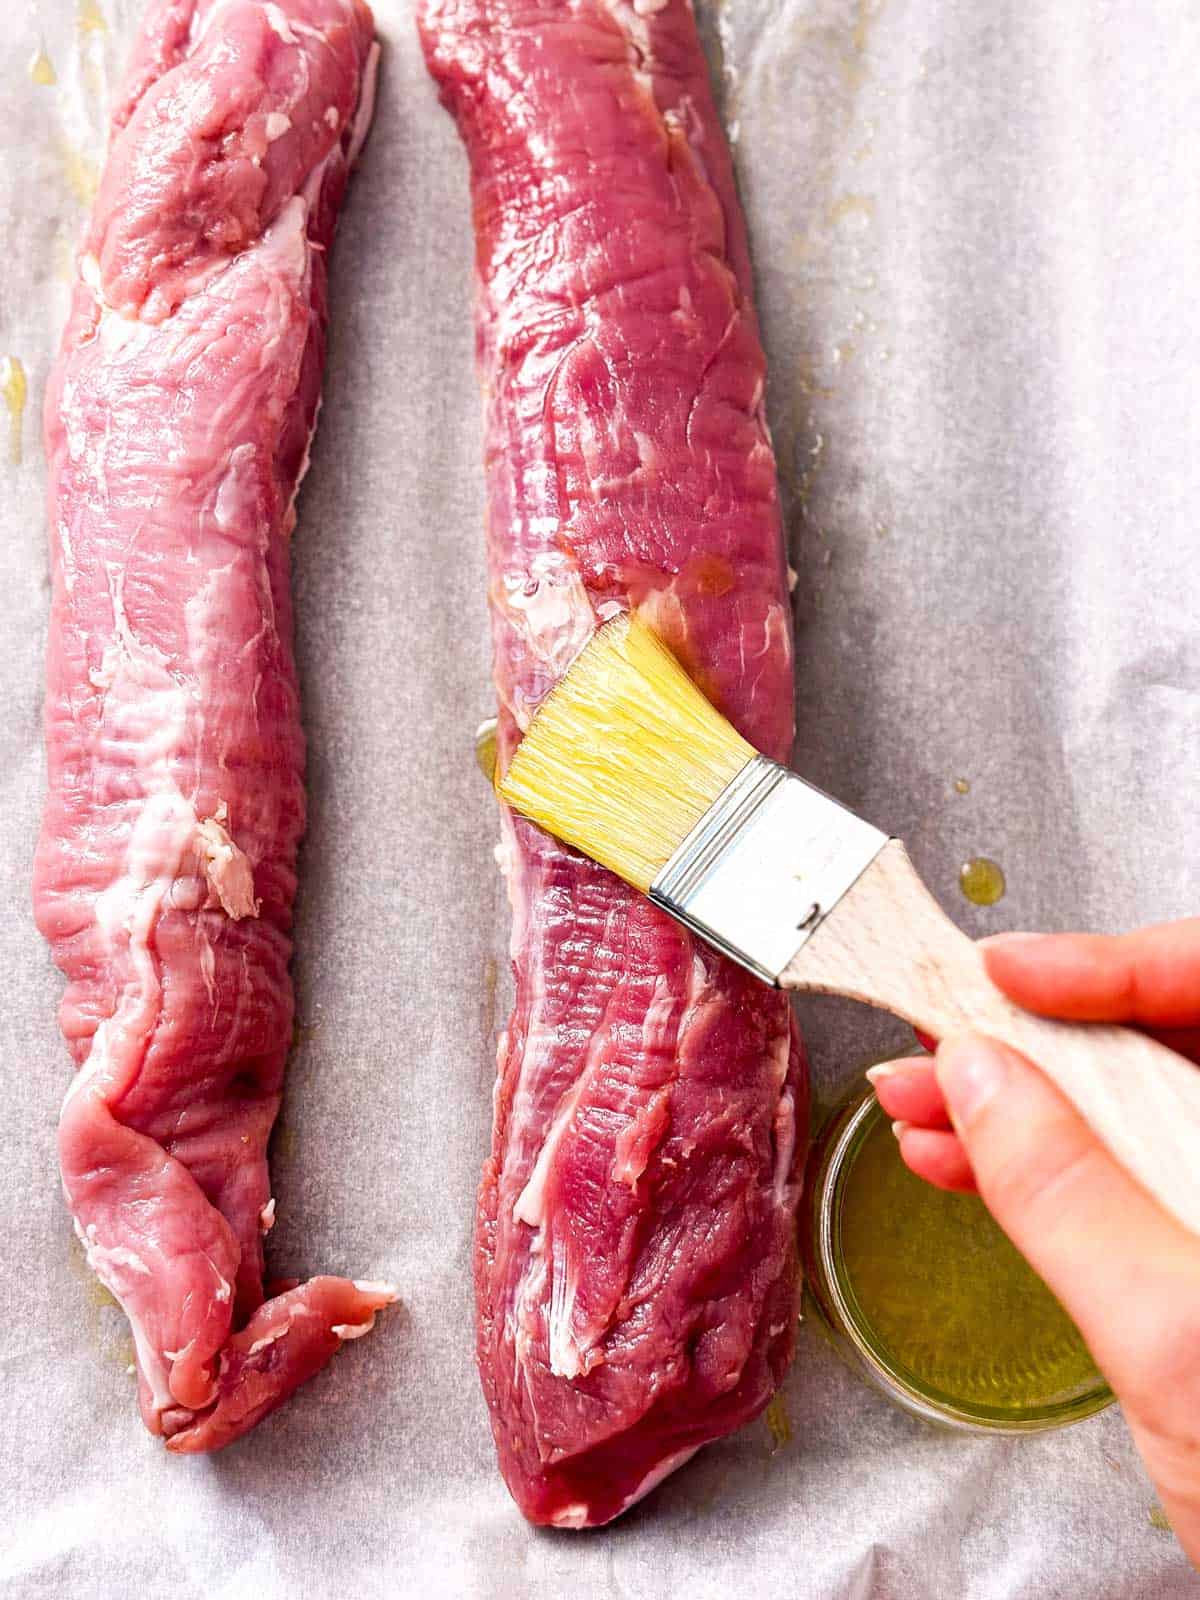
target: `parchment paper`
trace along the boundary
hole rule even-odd
[[[136,1420],[126,1326],[86,1279],[58,1193],[52,1133],[69,1066],[54,1025],[60,983],[31,924],[28,877],[43,777],[39,725],[47,582],[37,411],[63,312],[68,258],[99,149],[105,92],[124,58],[139,0],[16,0],[0,39],[0,353],[20,357],[30,381],[19,464],[2,457],[0,810],[4,1255],[0,1287],[0,1578],[7,1594],[294,1600],[296,1596],[781,1596],[810,1600],[1173,1600],[1198,1588],[1172,1537],[1149,1520],[1154,1497],[1115,1411],[1062,1434],[1002,1442],[944,1436],[901,1415],[855,1381],[808,1326],[785,1390],[793,1437],[777,1451],[763,1422],[704,1452],[641,1508],[600,1535],[537,1534],[521,1523],[498,1478],[472,1359],[469,1242],[475,1184],[488,1133],[495,1033],[507,1003],[506,916],[493,860],[494,805],[472,762],[472,728],[489,711],[479,418],[472,364],[471,247],[464,161],[421,64],[408,0],[376,4],[386,49],[378,114],[336,245],[326,401],[294,546],[312,802],[297,939],[301,1032],[274,1154],[274,1270],[393,1277],[405,1303],[249,1439],[215,1459],[169,1459]],[[1195,124],[1200,17],[1191,1],[731,0],[703,17],[735,145],[756,260],[796,569],[802,770],[907,839],[927,880],[973,932],[1031,925],[1117,927],[1197,910],[1200,568],[1198,435],[1200,175]],[[817,1084],[826,1099],[904,1031],[845,1004],[804,1006]],[[957,896],[957,865],[976,851],[1001,861],[1010,890],[991,911],[974,911]],[[43,45],[58,83],[36,86],[28,66]]]

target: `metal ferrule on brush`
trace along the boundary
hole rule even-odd
[[[649,898],[754,974],[776,985],[791,960],[883,847],[889,837],[787,769],[761,755],[753,757],[723,791],[677,849],[650,886]]]

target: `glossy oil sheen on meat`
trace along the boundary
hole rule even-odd
[[[324,351],[326,256],[349,167],[369,120],[375,56],[372,16],[359,0],[155,0],[135,45],[45,411],[53,582],[46,713],[48,795],[34,878],[36,918],[67,981],[60,1021],[78,1070],[61,1112],[59,1146],[64,1192],[90,1264],[130,1317],[144,1421],[175,1450],[212,1450],[240,1435],[314,1373],[392,1297],[387,1287],[324,1276],[264,1299],[262,1239],[275,1215],[265,1154],[293,1027],[289,956],[296,853],[304,819],[303,763],[288,577],[294,499],[317,413]]]
[[[509,756],[530,714],[599,621],[620,607],[639,607],[754,746],[786,760],[793,736],[790,619],[773,455],[763,413],[764,370],[740,211],[690,6],[675,0],[422,0],[421,25],[427,60],[469,150],[477,241],[479,362],[486,407],[489,547],[501,762]],[[797,1297],[793,1228],[807,1109],[804,1063],[786,1000],[714,954],[614,878],[507,815],[502,848],[513,911],[514,1010],[499,1051],[494,1138],[479,1197],[476,1254],[479,1364],[504,1478],[528,1518],[572,1528],[617,1516],[704,1443],[737,1427],[763,1408],[791,1358]]]

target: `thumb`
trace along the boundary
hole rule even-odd
[[[1153,1476],[1176,1511],[1200,1512],[1200,1241],[1165,1211],[1122,1168],[1053,1085],[1020,1054],[988,1039],[967,1035],[945,1041],[937,1052],[937,1076],[955,1129],[969,1156],[980,1191],[993,1216],[1071,1314],[1123,1407]]]

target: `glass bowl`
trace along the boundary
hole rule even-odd
[[[978,1198],[934,1191],[905,1169],[886,1116],[869,1086],[856,1087],[824,1124],[809,1159],[801,1234],[809,1302],[840,1353],[865,1378],[907,1412],[944,1427],[978,1433],[1027,1433],[1060,1427],[1094,1415],[1114,1399],[1066,1313],[993,1222]]]

